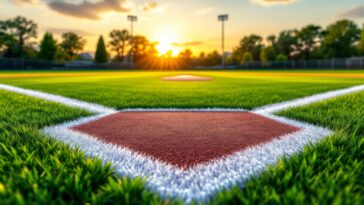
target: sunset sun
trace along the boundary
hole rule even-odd
[[[179,50],[176,46],[172,45],[178,41],[178,36],[172,31],[165,31],[160,34],[161,35],[156,36],[156,40],[158,43],[158,45],[156,47],[159,53],[159,55],[164,55],[168,53],[170,51],[172,51],[172,56],[176,56],[178,54]]]

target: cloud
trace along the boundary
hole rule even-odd
[[[360,6],[358,6],[350,9],[338,15],[338,17],[343,18],[364,18],[364,5]]]
[[[117,12],[121,12],[125,13],[129,11],[129,9],[124,5],[127,3],[126,0],[103,0],[96,2],[89,2],[88,0],[84,0],[80,3],[70,3],[67,1],[64,0],[60,1],[52,1],[48,2],[48,6],[53,10],[64,15],[66,15],[80,18],[84,18],[94,20],[100,19],[99,15],[100,13],[113,11]]]
[[[140,10],[144,11],[145,12],[157,14],[155,13],[163,13],[169,6],[169,4],[160,5],[155,2],[147,2],[143,3],[143,4],[139,6]]]
[[[157,8],[158,6],[159,5],[155,2],[146,2],[144,3],[140,6],[143,11],[148,12]]]
[[[177,43],[176,42],[171,44],[172,46],[181,47],[195,46],[203,44],[203,42],[199,41],[195,41],[191,42]]]
[[[56,28],[52,27],[48,27],[43,30],[46,31],[47,31],[52,33],[56,35],[61,35],[68,32],[72,32],[82,36],[91,36],[95,34],[89,32],[77,29],[63,28]]]
[[[251,0],[252,3],[259,4],[263,6],[267,6],[280,5],[290,4],[295,2],[298,0]]]
[[[216,8],[210,7],[205,7],[207,8],[202,8],[196,11],[195,13],[198,15],[204,15],[208,13],[210,13],[216,11]]]
[[[61,14],[78,18],[83,18],[92,20],[96,20],[100,19],[100,13],[113,12],[126,13],[132,10],[134,10],[135,6],[134,2],[130,0],[71,0],[8,0],[12,3],[18,6],[33,6],[39,4],[44,4],[48,6],[52,10],[56,12]],[[152,1],[148,1],[141,4],[139,7],[142,11],[147,12],[160,13],[164,11],[168,6],[168,5],[159,6],[156,2]]]
[[[38,3],[38,0],[11,0],[9,1],[15,4],[15,5],[22,6],[30,5],[34,5]]]

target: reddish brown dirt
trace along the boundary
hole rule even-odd
[[[89,123],[74,127],[71,129],[92,135],[106,142],[112,143],[129,148],[143,154],[148,155],[160,160],[184,169],[189,168],[197,164],[220,158],[255,145],[269,141],[283,135],[297,131],[300,129],[248,112],[121,112]]]
[[[173,76],[161,78],[161,80],[168,81],[210,81],[214,79],[207,77],[196,76],[190,75],[176,75],[178,76]]]

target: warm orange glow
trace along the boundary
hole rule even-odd
[[[172,52],[172,56],[177,56],[180,51],[180,49],[172,44],[178,42],[178,37],[175,32],[169,30],[165,30],[165,31],[160,32],[158,36],[155,37],[155,39],[158,43],[158,45],[156,47],[158,51],[161,56],[166,54],[171,51]]]

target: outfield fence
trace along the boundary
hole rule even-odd
[[[93,69],[130,69],[130,64],[126,62],[109,62],[102,64],[98,64],[91,61],[84,60],[64,61],[63,62],[57,61],[48,61],[36,59],[32,59],[10,58],[0,58],[0,70],[49,70],[66,69],[70,70]]]
[[[26,59],[18,58],[20,59],[14,58],[0,58],[0,69],[3,70],[11,70],[30,69],[49,69],[53,68],[64,67],[64,63],[60,62],[56,62],[40,60],[36,59]]]
[[[281,61],[283,62],[269,61],[267,62],[255,61],[237,65],[226,65],[225,69],[229,70],[244,69],[285,69],[289,70],[300,69],[364,69],[364,56],[360,57],[346,58],[323,59],[317,60]],[[26,59],[4,58],[0,58],[0,70],[22,70],[27,69],[31,70],[35,69],[39,70],[62,69],[76,70],[79,69],[130,69],[130,63],[110,62],[102,64],[97,64],[91,61],[84,61],[80,60],[63,62],[47,61],[36,59]],[[220,65],[215,66],[183,66],[186,68],[202,70],[221,69]]]
[[[324,59],[312,60],[295,60],[276,62],[278,61],[269,61],[265,62],[257,61],[247,62],[242,64],[234,65],[225,65],[225,69],[229,70],[240,69],[283,69],[291,70],[298,69],[364,69],[364,55],[363,57],[343,58]],[[194,66],[193,68],[201,70],[207,70],[214,69],[216,70],[221,69],[221,65],[217,65],[215,66]]]
[[[292,61],[272,62],[248,62],[237,66],[236,68],[241,69],[364,69],[364,55],[363,57],[347,58],[336,58],[328,59],[308,60]]]

